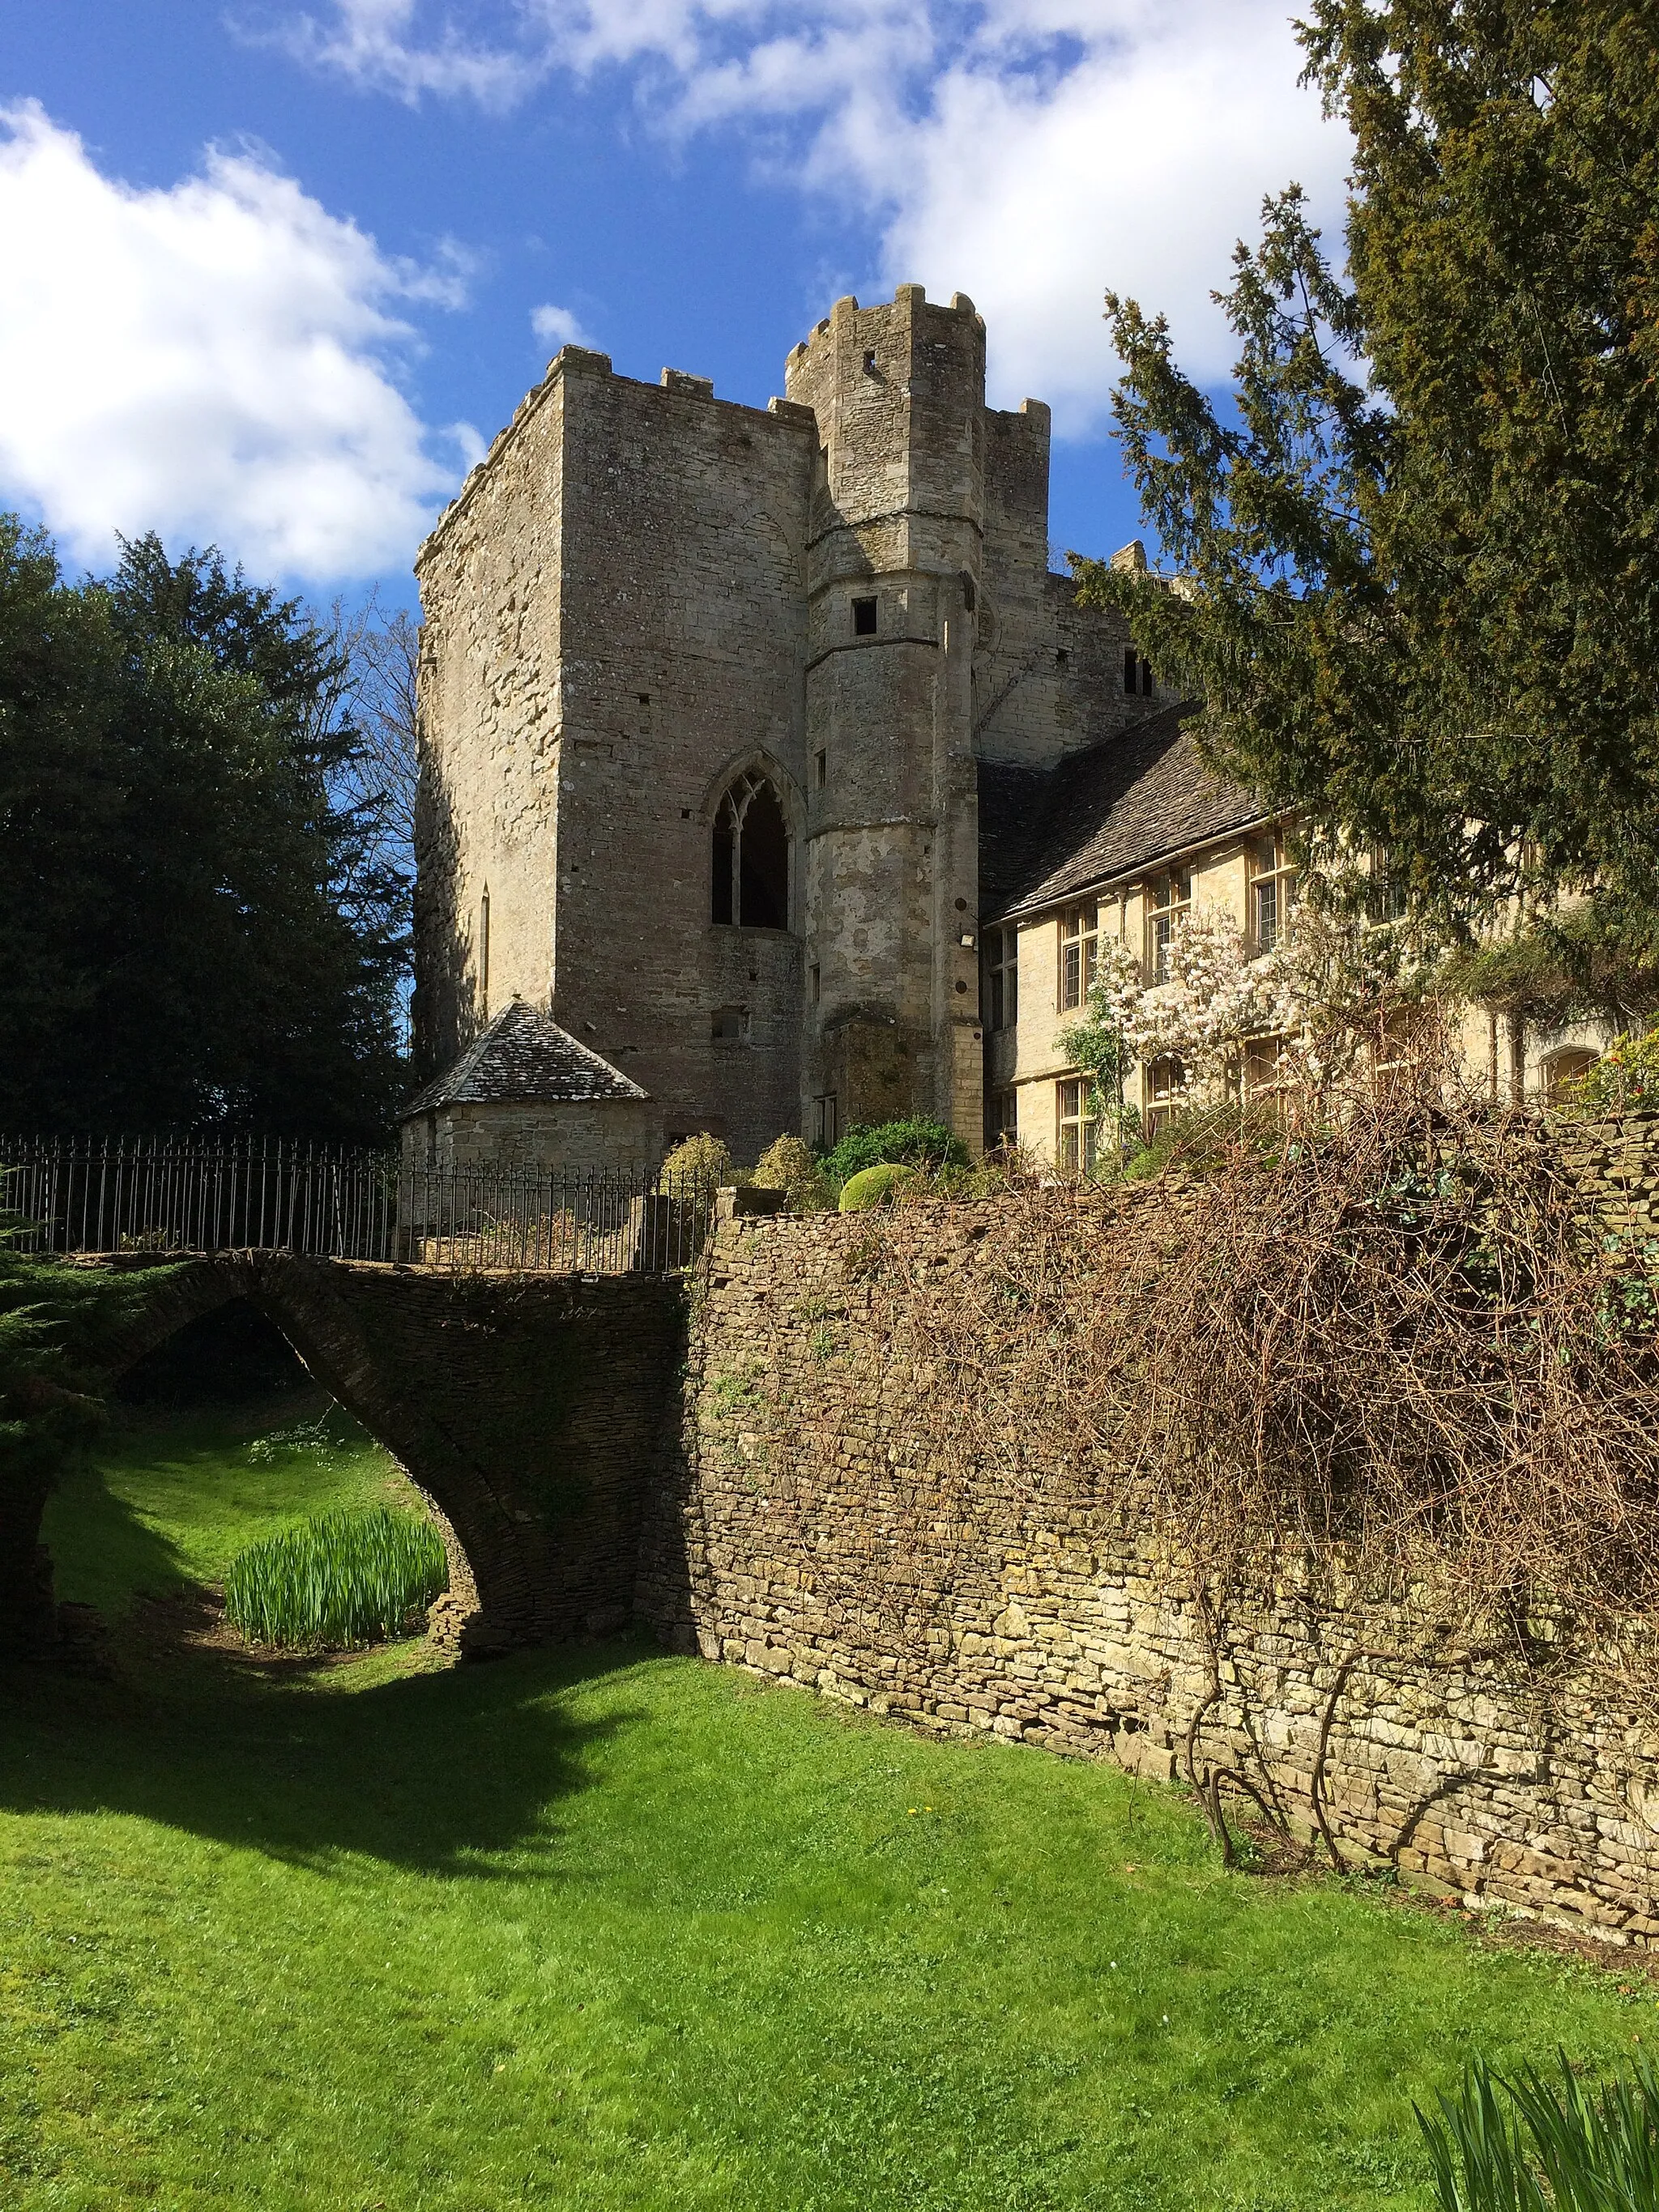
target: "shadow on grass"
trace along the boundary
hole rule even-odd
[[[57,1597],[95,1606],[113,1623],[135,1593],[165,1594],[189,1580],[189,1562],[167,1536],[140,1518],[113,1487],[118,1463],[106,1455],[94,1455],[68,1475],[49,1498],[41,1533],[52,1557]]]
[[[283,1399],[125,1412],[50,1502],[45,1534],[54,1558],[58,1595],[99,1607],[114,1633],[122,1679],[106,1686],[27,1667],[0,1673],[0,1811],[132,1814],[218,1840],[310,1863],[357,1852],[408,1867],[477,1875],[519,1871],[556,1839],[558,1800],[587,1785],[590,1749],[637,1716],[578,1723],[557,1692],[630,1663],[640,1653],[623,1646],[520,1655],[490,1667],[428,1668],[418,1646],[337,1660],[252,1658],[234,1638],[203,1641],[215,1613],[198,1577],[218,1573],[240,1546],[317,1507],[370,1502],[384,1486],[381,1468],[295,1460],[249,1463],[247,1440],[327,1403],[294,1391]]]
[[[228,1653],[192,1652],[112,1686],[73,1680],[42,1668],[0,1670],[0,1812],[131,1814],[296,1862],[321,1863],[353,1852],[410,1869],[480,1878],[520,1875],[556,1844],[559,1802],[590,1784],[589,1752],[645,1715],[623,1711],[598,1722],[574,1720],[556,1693],[631,1665],[648,1653],[645,1645],[614,1644],[557,1652],[527,1652],[493,1664],[415,1673],[357,1690],[289,1676],[254,1680]]]

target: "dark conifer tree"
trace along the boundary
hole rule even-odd
[[[170,561],[154,537],[127,545],[113,579],[67,586],[45,540],[0,524],[0,1125],[17,1128],[268,1130],[362,1138],[383,1133],[400,1084],[394,1000],[401,960],[397,884],[369,862],[364,822],[330,794],[355,744],[339,654],[300,607],[229,571],[212,550]]]
[[[1146,507],[1181,585],[1081,564],[1084,597],[1126,611],[1145,650],[1206,704],[1201,732],[1218,763],[1323,832],[1383,846],[1422,903],[1465,922],[1505,896],[1596,887],[1602,949],[1659,894],[1659,18],[1621,0],[1314,0],[1302,33],[1310,76],[1355,134],[1344,276],[1334,274],[1294,188],[1268,206],[1260,247],[1239,250],[1225,307],[1242,345],[1231,404],[1218,406],[1177,367],[1164,321],[1109,295],[1109,316],[1126,367],[1117,421]]]

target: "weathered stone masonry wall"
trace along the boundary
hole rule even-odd
[[[933,1728],[993,1735],[1116,1762],[1158,1779],[1180,1773],[1188,1725],[1212,1688],[1208,1645],[1194,1595],[1132,1524],[1044,1496],[1041,1469],[947,1484],[912,1420],[913,1364],[927,1348],[872,1327],[864,1267],[871,1231],[857,1216],[734,1222],[721,1229],[693,1321],[685,1416],[643,1538],[637,1608],[669,1643]],[[1198,1771],[1235,1764],[1267,1782],[1293,1820],[1309,1822],[1316,1766],[1338,1839],[1468,1897],[1545,1914],[1628,1943],[1659,1944],[1659,1739],[1632,1715],[1604,1709],[1588,1685],[1553,1685],[1550,1696],[1511,1658],[1447,1663],[1405,1650],[1395,1620],[1318,1610],[1286,1586],[1235,1609],[1216,1702],[1202,1715]],[[952,1270],[973,1265],[975,1208],[957,1206],[896,1217],[897,1272],[947,1297]],[[1651,1125],[1586,1136],[1583,1147],[1602,1198],[1652,1197],[1659,1162]],[[896,1265],[890,1251],[883,1285],[891,1301]]]

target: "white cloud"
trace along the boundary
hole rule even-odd
[[[533,333],[538,339],[557,349],[568,344],[591,348],[592,341],[574,313],[568,309],[548,302],[532,308],[530,318]]]
[[[325,22],[306,12],[283,21],[274,33],[249,32],[314,64],[339,71],[359,82],[414,103],[425,93],[470,96],[488,108],[512,106],[546,70],[549,63],[515,42],[502,45],[462,38],[447,21],[429,39],[422,40],[418,30],[419,0],[337,0],[333,18]]]
[[[987,316],[996,397],[1006,404],[1028,393],[1051,400],[1060,428],[1085,429],[1103,414],[1114,360],[1100,303],[1106,287],[1169,314],[1183,366],[1218,381],[1231,370],[1234,343],[1209,295],[1228,280],[1234,241],[1255,234],[1261,198],[1295,178],[1328,216],[1336,212],[1347,140],[1322,121],[1316,96],[1297,88],[1297,53],[1279,15],[1234,0],[1202,7],[1189,1],[1156,33],[1093,55],[1041,91],[965,70],[951,73],[911,142],[914,176],[900,196],[884,241],[884,274],[896,279],[912,273],[937,294],[966,289]]]
[[[872,276],[884,284],[914,278],[940,295],[968,290],[988,319],[994,396],[1050,398],[1063,428],[1093,428],[1103,413],[1112,362],[1099,308],[1108,286],[1169,313],[1183,363],[1215,380],[1230,368],[1230,340],[1208,293],[1226,281],[1233,240],[1255,231],[1261,199],[1295,178],[1329,219],[1336,215],[1349,142],[1297,81],[1301,62],[1285,0],[529,0],[446,7],[441,33],[427,35],[428,0],[337,0],[326,23],[307,15],[289,24],[288,44],[361,83],[412,100],[434,93],[510,106],[561,70],[585,82],[622,70],[631,77],[638,105],[665,135],[752,125],[771,173],[868,210],[875,230]]]
[[[390,259],[352,223],[335,217],[254,154],[210,153],[201,173],[166,190],[136,190],[100,173],[80,142],[32,102],[0,110],[0,497],[32,503],[78,558],[106,559],[115,534],[156,528],[171,542],[213,540],[257,573],[322,581],[401,565],[458,473],[429,453],[423,427],[393,379],[415,334],[390,309],[400,300],[455,306],[463,295],[466,257],[450,246],[431,270]]]

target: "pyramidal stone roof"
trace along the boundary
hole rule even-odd
[[[644,1100],[649,1096],[642,1088],[527,1001],[517,997],[492,1020],[454,1064],[409,1102],[401,1119],[459,1103]]]

